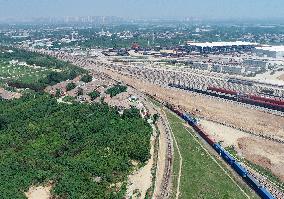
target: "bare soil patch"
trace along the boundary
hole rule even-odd
[[[238,141],[238,148],[242,153],[246,159],[250,160],[254,163],[271,170],[274,175],[278,176],[283,182],[284,180],[284,149],[283,144],[280,144],[266,140],[259,139],[253,138],[239,138]]]
[[[39,186],[35,187],[35,186],[30,187],[30,189],[25,194],[28,199],[50,199],[51,197],[50,190],[51,192],[52,185],[50,184],[46,186]]]

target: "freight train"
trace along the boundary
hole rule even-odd
[[[266,199],[274,199],[274,198],[270,192],[264,187],[260,185],[258,181],[249,173],[247,169],[240,164],[235,158],[231,156],[229,152],[228,152],[218,143],[198,124],[197,119],[193,116],[178,109],[170,104],[166,103],[165,106],[175,113],[189,124],[206,142],[226,161],[241,177],[243,179],[252,187],[261,198]]]
[[[207,89],[207,90],[219,93],[225,95],[230,95],[233,97],[235,97],[238,101],[250,104],[264,107],[278,110],[283,111],[284,109],[284,101],[278,98],[271,98],[260,96],[248,94],[244,94],[234,91],[226,89],[209,86]]]
[[[266,108],[279,111],[284,112],[284,101],[278,98],[271,98],[253,95],[248,94],[244,94],[234,91],[226,89],[220,88],[218,88],[210,86],[205,90],[194,88],[179,85],[175,84],[169,84],[168,86],[185,90],[193,91],[194,92],[212,96],[221,98],[229,100],[236,101],[248,104]]]

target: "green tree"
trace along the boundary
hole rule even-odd
[[[72,82],[68,83],[66,86],[66,90],[69,91],[75,88],[76,88],[76,84]]]
[[[60,97],[62,92],[62,90],[60,89],[56,89],[55,97],[56,95],[56,97]]]
[[[92,91],[92,92],[88,94],[91,98],[91,100],[95,100],[96,98],[100,97],[100,93],[97,91],[96,90]]]
[[[107,95],[108,94],[110,94],[111,97],[113,97],[119,94],[119,93],[126,92],[127,90],[127,86],[119,85],[120,84],[116,85],[106,90]]]
[[[92,80],[92,76],[88,74],[87,74],[83,76],[82,75],[81,81],[85,82],[86,83],[93,81]]]

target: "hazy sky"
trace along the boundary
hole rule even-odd
[[[0,18],[18,18],[56,16],[115,16],[136,18],[167,17],[187,17],[210,18],[284,18],[284,0],[0,0]]]

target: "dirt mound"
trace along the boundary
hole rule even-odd
[[[254,163],[270,170],[283,181],[284,181],[284,145],[279,143],[276,143],[271,141],[254,138],[239,138],[238,141],[238,149],[244,156],[247,159]]]
[[[259,155],[251,155],[248,157],[247,158],[254,163],[263,167],[267,169],[271,169],[273,165],[272,164],[270,159],[266,157]]]

